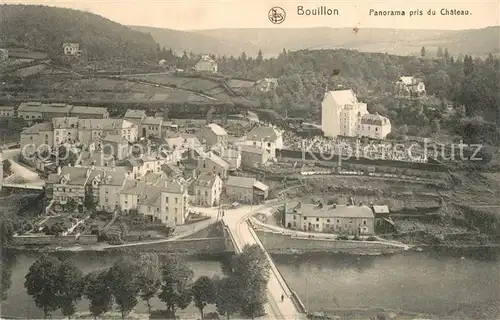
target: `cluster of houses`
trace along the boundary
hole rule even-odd
[[[20,107],[22,117],[36,122],[21,133],[21,147],[23,156],[39,162],[56,162],[60,146],[64,146],[76,154],[76,160],[64,166],[55,166],[54,172],[49,174],[46,183],[46,197],[51,200],[53,210],[61,210],[72,199],[81,211],[88,205],[90,196],[97,209],[112,212],[138,212],[152,220],[171,225],[183,224],[189,212],[190,205],[212,207],[225,202],[256,203],[264,201],[268,197],[269,187],[254,178],[241,176],[232,172],[237,171],[242,167],[260,167],[272,164],[276,159],[276,150],[283,147],[282,132],[275,127],[255,125],[245,136],[236,138],[231,136],[221,127],[214,123],[203,126],[193,134],[181,132],[178,127],[160,117],[150,117],[142,110],[128,110],[122,119],[109,118],[102,108],[93,108],[96,118],[90,118],[85,110],[71,105],[48,105],[38,104],[36,111]]]
[[[315,204],[305,204],[301,202],[291,204],[285,203],[283,210],[283,223],[286,228],[295,230],[341,234],[345,234],[361,236],[366,236],[375,235],[375,229],[395,227],[394,222],[390,219],[388,206],[384,205],[364,205],[361,203],[356,203],[351,196],[344,205],[336,204],[326,204],[322,202]]]

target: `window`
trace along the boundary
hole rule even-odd
[[[294,215],[293,218],[293,220],[296,220],[296,215]]]
[[[178,198],[176,196],[175,200],[175,204],[179,203],[178,202]]]
[[[206,168],[206,164],[203,164],[203,168]]]
[[[205,192],[205,196],[208,196],[208,192],[206,190]]]
[[[169,201],[169,197],[167,196],[165,199],[166,203],[167,202]]]
[[[363,225],[366,225],[367,223],[367,221],[365,220],[363,220]]]
[[[319,218],[316,218],[316,221],[319,221]]]
[[[330,219],[327,219],[327,222],[330,222]]]
[[[307,217],[302,218],[305,220],[307,220]]]
[[[271,143],[269,141],[268,143],[268,147],[271,147]]]
[[[339,219],[338,221],[337,219],[337,223],[340,223]]]
[[[177,208],[174,208],[174,213],[177,214],[178,210]]]

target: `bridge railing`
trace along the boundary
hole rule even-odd
[[[297,294],[292,290],[279,270],[276,266],[274,261],[268,252],[264,249],[264,253],[271,263],[271,269],[280,284],[281,288],[288,290],[288,294],[290,297],[296,309],[301,313],[306,313],[306,309],[304,305],[300,300]],[[246,220],[247,227],[248,227],[252,236],[257,243],[263,248],[263,246],[258,237],[253,229],[249,220]]]

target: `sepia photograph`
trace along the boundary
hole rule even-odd
[[[473,1],[371,0],[336,1],[204,0],[2,0],[0,7],[0,319],[179,320],[238,319],[297,320],[500,320],[500,2],[496,0]]]

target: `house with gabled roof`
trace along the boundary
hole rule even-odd
[[[137,124],[137,125],[141,123],[142,120],[146,118],[146,114],[144,110],[142,110],[128,109],[125,114],[123,118],[125,120],[133,122]]]
[[[215,123],[211,123],[203,127],[200,131],[196,133],[197,138],[201,143],[206,145],[210,147],[216,145],[226,146],[228,143],[228,135],[225,129]]]
[[[395,88],[398,95],[404,97],[420,97],[426,95],[426,90],[425,85],[422,79],[412,76],[402,76],[398,78],[395,84]]]
[[[227,177],[229,168],[230,168],[229,164],[220,157],[213,152],[209,151],[210,152],[201,153],[197,160],[197,167],[199,172],[212,173],[218,174],[224,181]]]
[[[201,173],[197,178],[191,185],[192,193],[193,203],[199,206],[211,207],[219,205],[220,200],[223,186],[223,182],[217,174],[209,173]]]
[[[249,177],[233,176],[229,176],[226,182],[226,195],[231,201],[235,201],[243,203],[250,203],[255,204],[260,203],[266,200],[269,194],[269,187],[263,183],[254,178]]]
[[[194,67],[193,67],[195,71],[199,72],[216,73],[218,72],[218,67],[216,62],[208,55],[202,55],[201,59],[196,63]]]
[[[269,155],[269,159],[276,159],[276,149],[283,149],[283,132],[277,128],[273,126],[256,126],[249,132],[246,135],[244,144],[264,149]]]

